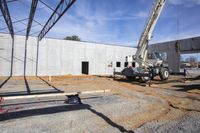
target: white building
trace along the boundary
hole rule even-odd
[[[96,75],[109,75],[113,74],[114,67],[116,71],[120,71],[124,68],[125,62],[125,57],[128,55],[132,55],[136,53],[136,48],[129,47],[104,44],[84,42],[73,41],[44,38],[40,43],[39,47],[38,62],[38,75],[42,76],[47,75],[79,75],[83,74]],[[12,40],[9,34],[0,34],[0,76],[10,76],[12,57]],[[13,65],[13,76],[20,76],[24,75],[24,67],[25,45],[25,36],[15,36],[14,44]],[[36,76],[37,48],[37,38],[30,37],[28,41],[27,49],[26,74],[28,76]]]

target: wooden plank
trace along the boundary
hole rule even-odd
[[[3,97],[4,100],[12,100],[23,99],[38,98],[53,97],[66,96],[80,94],[87,94],[102,93],[106,93],[111,91],[107,89],[105,90],[99,90],[89,91],[75,92],[58,93],[51,94],[47,94],[33,95],[29,95],[17,96],[13,96]]]
[[[84,91],[79,94],[86,94],[99,93],[106,93],[111,91],[109,90],[97,90],[93,91]]]

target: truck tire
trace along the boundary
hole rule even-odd
[[[161,68],[160,71],[160,79],[163,80],[167,80],[169,77],[169,70],[166,68]]]
[[[144,83],[148,82],[150,79],[149,77],[142,77],[144,76],[140,77],[141,82]]]
[[[148,76],[140,76],[140,81],[143,83],[145,83],[149,81],[150,79],[150,77]],[[145,70],[141,70],[143,71],[140,73],[145,74],[149,75],[149,71]]]
[[[134,72],[132,68],[125,68],[122,70],[122,74],[125,75],[132,75]]]

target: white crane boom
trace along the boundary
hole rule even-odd
[[[126,57],[126,62],[128,62],[128,65],[120,72],[115,72],[114,70],[114,74],[126,76],[127,79],[129,80],[133,80],[137,77],[139,78],[141,82],[146,82],[154,79],[154,77],[159,75],[161,80],[166,80],[168,79],[170,74],[168,64],[164,64],[163,59],[160,53],[159,52],[149,53],[148,54],[149,55],[147,59],[147,53],[148,44],[151,38],[153,30],[154,30],[155,26],[160,15],[165,4],[166,0],[155,0],[155,2],[153,5],[153,7],[150,13],[150,15],[146,24],[143,32],[138,43],[138,47],[135,56],[130,56],[130,55]],[[139,66],[135,67],[133,67],[133,62],[135,62],[139,64]]]
[[[139,65],[141,67],[147,67],[152,66],[154,65],[150,62],[146,61],[147,55],[147,50],[148,44],[152,36],[152,33],[154,29],[158,19],[160,15],[165,4],[166,0],[156,0],[156,2],[155,2],[151,13],[149,19],[141,36],[139,41],[138,46],[134,59]]]

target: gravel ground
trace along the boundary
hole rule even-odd
[[[69,105],[57,104],[57,106],[48,106],[48,108],[42,108],[38,109],[15,112],[4,115],[0,117],[1,119],[0,125],[1,133],[8,133],[13,132],[20,133],[25,131],[26,132],[34,133],[39,132],[49,132],[47,133],[56,132],[70,132],[68,133],[75,132],[91,132],[91,133],[95,132],[99,133],[106,132],[128,132],[128,126],[130,129],[131,125],[123,125],[123,122],[116,123],[122,118],[126,117],[131,115],[134,110],[137,110],[140,108],[138,104],[132,100],[126,100],[118,96],[108,95],[110,96],[104,96],[99,98],[89,99],[82,100],[83,104],[81,105]],[[133,110],[130,112],[126,110]]]
[[[24,78],[18,77],[13,77],[0,89],[0,95],[3,96],[16,95],[53,93],[61,91],[69,92],[78,90],[79,91],[106,89],[110,89],[111,93],[104,95],[81,95],[81,97],[83,104],[79,105],[71,105],[64,103],[66,97],[39,98],[41,99],[15,100],[5,101],[2,108],[24,107],[14,111],[0,115],[0,133],[19,133],[23,132],[36,133],[56,133],[60,132],[79,133],[119,133],[123,132],[136,133],[160,133],[164,132],[171,133],[200,133],[200,105],[199,80],[191,81],[187,83],[183,83],[181,78],[176,79],[173,77],[166,82],[162,83],[158,81],[153,82],[153,87],[145,86],[136,82],[127,82],[123,80],[119,80],[113,81],[112,79],[103,77],[71,78],[73,79],[67,78],[53,77],[53,81],[49,81],[44,77],[40,79],[32,77],[28,77],[27,80],[28,85],[24,82]],[[0,78],[0,82],[4,82],[4,78]]]
[[[168,133],[199,133],[200,131],[200,113],[198,112],[191,111],[184,116],[178,119],[169,121],[156,121],[150,122],[144,125],[140,128],[135,130],[135,133]]]

